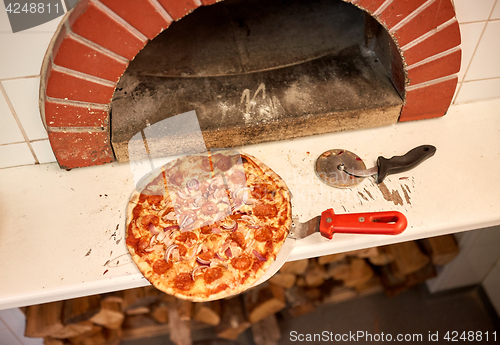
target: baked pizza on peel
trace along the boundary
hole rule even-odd
[[[159,290],[177,297],[194,301],[209,301],[237,294],[249,288],[260,278],[275,259],[288,234],[291,223],[291,208],[289,191],[283,180],[273,171],[254,157],[232,151],[222,151],[215,154],[182,157],[165,165],[140,188],[132,194],[127,211],[127,235],[126,243],[134,262],[145,277]]]

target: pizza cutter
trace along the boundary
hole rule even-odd
[[[374,176],[377,184],[381,184],[388,175],[404,172],[412,169],[435,154],[436,148],[431,145],[422,145],[411,150],[402,156],[394,156],[389,159],[379,156],[375,167],[367,169],[362,159],[355,154],[347,150],[335,149],[326,151],[320,155],[316,161],[315,167],[315,171],[320,180],[330,186],[340,188],[349,188],[355,186],[363,181],[365,177]]]
[[[255,286],[264,282],[276,273],[284,264],[297,241],[317,233],[326,238],[331,240],[335,233],[356,234],[399,235],[407,228],[407,220],[404,214],[397,211],[391,211],[359,213],[335,214],[332,208],[322,212],[322,214],[311,219],[303,223],[298,222],[298,218],[292,218],[292,223],[289,235],[280,250],[275,260],[266,271],[264,275],[255,283]]]

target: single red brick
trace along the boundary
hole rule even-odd
[[[165,19],[149,1],[125,0],[101,0],[101,2],[143,34],[150,39],[152,39],[169,26],[170,22]]]
[[[74,19],[74,23],[71,25],[71,29],[77,34],[118,54],[130,60],[134,58],[137,53],[143,48],[147,41],[141,39],[128,30],[125,26],[118,22],[103,11],[92,2],[86,7],[86,11],[81,14],[78,18]]]
[[[405,24],[399,29],[394,34],[400,46],[404,46],[419,37],[449,20],[455,16],[454,6],[450,0],[436,0],[418,15]]]
[[[358,6],[371,13],[375,12],[384,2],[386,0],[361,0],[357,1],[352,3],[354,3]]]
[[[56,132],[48,130],[50,144],[57,159],[59,166],[64,169],[70,169],[89,166],[100,165],[111,162],[115,160],[111,146],[109,132],[90,132],[86,131],[78,132]]]
[[[441,30],[414,46],[404,51],[405,61],[407,65],[411,65],[422,60],[457,46],[461,44],[460,31],[459,26],[457,22],[454,22]]]
[[[428,0],[399,0],[395,1],[392,1],[383,12],[379,15],[379,19],[384,23],[389,30],[391,28],[405,18],[424,3],[424,2]]]
[[[180,19],[198,7],[198,5],[192,0],[158,0],[159,2],[172,18],[174,20],[178,20]]]
[[[451,103],[456,87],[458,81],[458,77],[455,78],[413,90],[407,91],[406,98],[406,103],[403,107],[399,120],[401,122],[439,117],[445,115]]]
[[[114,86],[104,85],[58,71],[51,69],[47,83],[46,90],[46,94],[48,97],[86,102],[102,104],[106,104],[110,102],[114,91]]]
[[[211,5],[216,3],[218,1],[216,0],[201,0],[202,4],[206,6],[207,5]]]
[[[59,50],[55,52],[54,63],[60,66],[108,80],[115,82],[117,82],[128,66],[128,63],[117,59],[101,52],[91,47],[76,40],[73,37],[69,36],[61,43]]]
[[[428,81],[448,76],[459,72],[461,63],[461,49],[452,53],[435,60],[429,62],[424,64],[417,67],[408,69],[408,78],[410,82],[410,85],[414,85]]]
[[[91,0],[79,0],[70,13],[69,17],[68,18],[68,23],[70,27],[71,27],[78,18],[86,11],[88,6],[91,2]]]
[[[101,109],[97,109],[90,104],[85,105],[62,103],[45,99],[44,106],[46,123],[48,127],[107,127],[109,122],[109,115],[107,111]]]
[[[55,55],[59,49],[62,43],[67,36],[67,34],[66,29],[64,25],[61,25],[59,31],[55,33],[55,36],[57,36],[52,47],[52,53],[54,57]]]

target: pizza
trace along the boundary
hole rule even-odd
[[[260,278],[275,259],[289,232],[291,223],[291,208],[289,191],[283,180],[271,169],[254,157],[231,150],[182,157],[168,163],[147,177],[131,196],[127,210],[126,244],[134,262],[143,275],[159,290],[177,297],[194,301],[209,301],[237,294],[249,288]]]

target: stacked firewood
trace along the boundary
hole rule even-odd
[[[435,267],[450,262],[459,252],[453,235],[448,235],[417,241],[413,241],[295,261],[286,263],[269,281],[240,295],[223,300],[203,303],[192,303],[164,294],[152,287],[146,287],[31,306],[23,309],[26,315],[26,337],[43,337],[46,345],[118,344],[122,341],[169,334],[170,339],[177,345],[191,345],[191,332],[211,326],[219,338],[234,340],[250,328],[256,345],[275,345],[281,338],[277,315],[284,313],[292,317],[307,314],[322,306],[349,300],[370,294],[384,292],[389,296],[394,295],[437,275]]]

